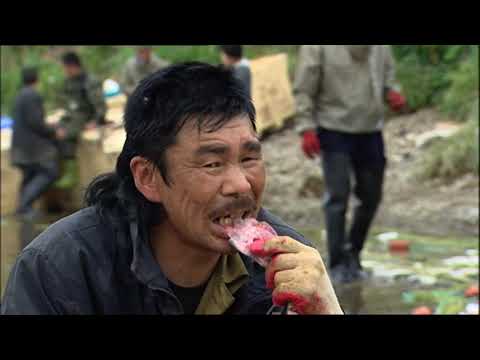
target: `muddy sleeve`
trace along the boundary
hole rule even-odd
[[[303,45],[300,50],[295,76],[293,88],[296,106],[296,130],[300,133],[306,130],[315,128],[316,124],[314,120],[314,113],[315,99],[319,91],[322,79],[322,58],[321,54],[322,50],[321,46],[317,45]]]

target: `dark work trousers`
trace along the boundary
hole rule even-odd
[[[386,163],[383,137],[381,132],[365,134],[349,134],[323,129],[319,129],[318,133],[322,151],[322,164],[326,186],[324,204],[330,268],[343,264],[347,265],[352,257],[358,259],[362,250],[370,227],[382,198],[382,190]],[[346,214],[348,207],[348,202],[352,189],[352,178],[353,180],[353,192],[358,201],[354,211],[353,219],[348,237],[346,229]]]
[[[23,174],[23,177],[20,189],[20,198],[17,213],[25,213],[31,211],[33,203],[58,179],[60,174],[58,161],[50,161],[42,164],[21,165],[20,168]]]

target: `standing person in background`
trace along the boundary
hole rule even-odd
[[[167,61],[159,58],[154,54],[152,52],[152,48],[149,46],[139,46],[136,50],[136,55],[128,60],[123,70],[121,77],[121,88],[128,98],[132,94],[139,82],[149,75],[169,65]]]
[[[222,64],[226,67],[231,69],[235,77],[241,81],[245,88],[249,97],[251,97],[251,75],[250,64],[248,60],[243,57],[243,50],[242,45],[220,45],[220,51]]]
[[[63,155],[67,158],[74,158],[80,134],[86,128],[93,128],[99,125],[105,124],[106,104],[103,94],[102,83],[93,76],[87,73],[84,68],[78,55],[74,52],[69,52],[63,55],[62,60],[65,77],[63,89],[59,97],[66,114],[60,120],[59,127],[64,129],[66,133],[66,138]]]
[[[326,183],[326,193],[324,204],[328,242],[329,266],[332,277],[336,282],[346,283],[365,277],[361,264],[360,255],[370,227],[381,200],[386,163],[382,131],[384,123],[384,101],[388,103],[392,110],[401,111],[406,103],[405,99],[394,87],[394,61],[389,46],[383,45],[305,45],[301,47],[294,87],[297,109],[297,130],[303,139],[302,148],[307,158],[313,158],[321,153],[323,170]],[[351,188],[350,178],[353,173],[355,181],[353,192],[359,201],[355,208],[352,225],[347,236],[346,231],[346,214]]]
[[[37,215],[32,205],[57,179],[59,175],[58,152],[56,141],[65,137],[64,131],[60,129],[56,132],[54,128],[49,127],[45,124],[43,100],[37,90],[38,78],[38,71],[34,68],[25,68],[22,72],[23,87],[15,100],[14,111],[14,120],[11,153],[11,163],[20,169],[23,177],[19,192],[20,196],[16,214],[25,218],[32,218]]]
[[[62,57],[62,63],[65,76],[63,88],[59,94],[59,98],[61,106],[66,114],[61,118],[57,127],[65,133],[65,138],[61,144],[62,166],[62,177],[53,185],[57,189],[71,189],[77,184],[78,178],[78,166],[76,161],[78,144],[82,130],[94,128],[99,125],[106,125],[105,117],[107,108],[103,93],[102,83],[85,70],[78,55],[74,52],[67,52]]]

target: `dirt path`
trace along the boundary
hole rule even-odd
[[[433,110],[424,110],[417,113],[393,118],[388,121],[384,132],[388,159],[388,166],[384,191],[384,200],[378,214],[375,225],[379,227],[389,227],[421,234],[442,235],[461,235],[478,236],[479,200],[479,180],[477,176],[467,175],[456,179],[453,183],[445,184],[438,180],[422,183],[413,176],[418,161],[424,149],[416,145],[419,136],[432,129],[440,122],[449,121]],[[265,158],[268,169],[268,181],[264,204],[293,225],[298,226],[317,226],[323,224],[323,213],[321,207],[321,200],[323,192],[323,178],[321,169],[317,163],[305,159],[299,147],[299,138],[291,128],[267,137],[264,141]]]

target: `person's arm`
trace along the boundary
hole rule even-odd
[[[296,129],[301,134],[305,131],[315,129],[316,127],[313,113],[315,104],[315,98],[318,93],[322,79],[322,48],[318,45],[303,45],[300,49],[293,88],[296,106],[296,120],[297,124]]]
[[[41,136],[51,139],[55,139],[55,130],[51,127],[50,127],[45,123],[43,101],[40,95],[36,95],[26,101],[24,111],[24,118],[25,123],[32,131]]]
[[[392,90],[395,88],[395,76],[396,78],[395,69],[395,64],[390,46],[386,45],[384,45],[384,55],[385,53],[384,60],[384,88],[385,92],[389,92],[387,91]]]
[[[384,45],[382,50],[384,51],[384,99],[388,104],[393,111],[398,112],[402,111],[406,106],[407,102],[405,97],[400,91],[396,85],[395,63],[391,49],[390,45]]]
[[[62,275],[45,256],[35,249],[28,249],[21,253],[12,269],[6,286],[1,308],[1,315],[46,315],[65,314],[66,310],[62,304],[62,296],[58,293],[64,290],[66,284],[62,280]]]

